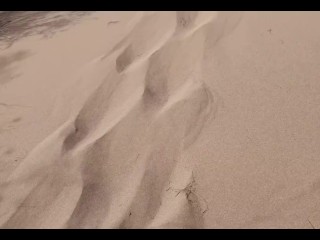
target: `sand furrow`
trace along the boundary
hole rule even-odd
[[[8,193],[14,193],[27,184],[23,192],[12,197],[20,204],[12,206],[10,214],[0,218],[2,228],[36,227],[47,228],[53,227],[74,228],[155,228],[161,227],[186,228],[196,228],[203,227],[203,210],[201,206],[201,200],[195,192],[192,169],[185,176],[181,167],[181,154],[195,142],[205,123],[214,112],[215,99],[202,78],[202,66],[208,27],[220,17],[216,13],[194,12],[168,12],[144,14],[124,39],[107,54],[91,63],[101,69],[103,64],[114,60],[114,64],[106,73],[103,79],[95,77],[96,91],[93,87],[78,112],[35,148],[8,180],[2,195],[1,214],[6,214],[4,207],[9,199]],[[166,190],[169,180],[173,185],[178,182],[172,178],[173,173],[181,176],[182,188],[179,192]],[[79,89],[90,83],[90,75],[87,74]],[[176,208],[175,212],[168,214],[167,208]],[[56,105],[55,114],[59,112],[60,105]],[[48,188],[52,189],[49,195],[45,192]]]

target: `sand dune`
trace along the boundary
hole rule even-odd
[[[36,35],[22,38],[0,53],[0,118],[9,131],[0,132],[0,174],[0,228],[284,228],[309,228],[317,225],[318,194],[319,112],[318,53],[319,44],[316,40],[320,35],[314,23],[320,19],[320,13],[270,12],[99,12],[87,14],[78,24],[45,40]],[[313,27],[313,31],[307,30],[305,26]],[[13,62],[16,55],[20,58]]]

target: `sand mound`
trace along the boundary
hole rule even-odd
[[[212,113],[213,97],[201,78],[201,69],[206,33],[205,28],[214,18],[214,12],[204,23],[202,13],[153,13],[141,16],[140,21],[126,37],[126,39],[113,56],[115,65],[106,71],[106,77],[89,96],[77,114],[67,121],[52,134],[42,141],[15,170],[7,180],[2,192],[1,223],[4,228],[64,227],[69,228],[139,228],[148,226],[161,227],[152,221],[158,217],[157,213],[162,210],[162,201],[169,193],[165,191],[182,151],[195,141],[205,122]],[[180,211],[176,215],[172,227],[192,227],[201,226],[202,210],[195,195],[190,189],[190,193],[182,191],[179,200]],[[108,57],[104,57],[97,65],[109,61]],[[142,74],[135,76],[142,69]],[[136,87],[142,88],[135,92]],[[203,21],[197,24],[198,19]],[[136,82],[133,87],[132,81]]]
[[[30,91],[38,90],[28,103],[38,106],[38,113],[26,112],[25,116],[30,120],[37,119],[34,125],[28,130],[18,130],[11,141],[24,144],[23,135],[30,136],[30,143],[25,145],[27,154],[16,165],[8,166],[0,186],[0,228],[194,228],[215,227],[304,226],[289,216],[299,213],[281,207],[284,198],[294,205],[295,193],[299,197],[299,185],[286,189],[285,183],[290,176],[288,168],[255,152],[259,149],[262,154],[274,144],[257,147],[258,141],[251,138],[264,137],[263,133],[251,137],[249,132],[258,131],[255,126],[261,123],[257,114],[248,120],[257,105],[273,111],[255,90],[254,76],[261,76],[260,70],[252,70],[252,75],[246,75],[245,70],[256,66],[238,63],[237,55],[242,56],[241,48],[246,48],[253,57],[255,51],[248,47],[243,21],[247,23],[243,18],[243,13],[215,12],[167,12],[109,13],[92,14],[96,19],[84,22],[46,41],[30,38],[16,43],[16,50],[6,50],[8,54],[38,43],[32,50],[38,54],[27,56],[21,77],[12,82],[3,80],[8,89],[7,99],[15,100],[8,95],[25,85],[21,79],[39,76],[29,82]],[[59,67],[53,67],[62,57],[48,47],[71,42],[63,48],[66,62]],[[87,36],[91,38],[85,43],[77,43],[72,39]],[[33,71],[42,61],[44,66],[43,73]],[[241,144],[245,141],[252,141],[252,148],[247,149]],[[305,216],[312,208],[300,207],[306,211],[299,216]],[[265,71],[263,63],[268,58],[262,57],[261,71]],[[282,178],[283,169],[287,169],[288,177]],[[46,85],[39,80],[43,77],[50,85]],[[275,209],[281,209],[277,219]],[[273,100],[282,95],[275,93]],[[277,221],[269,224],[273,216]]]

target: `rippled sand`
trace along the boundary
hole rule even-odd
[[[48,31],[57,26],[51,22],[60,18],[59,13],[45,14],[42,24],[38,24],[36,34],[20,34],[12,43],[8,37],[0,39],[5,46],[0,53],[0,228],[320,228],[320,222],[320,124],[320,67],[320,30],[317,25],[320,19],[320,12],[92,12],[80,14],[76,24],[70,25],[71,20],[62,24],[64,31]],[[17,36],[9,25],[5,36]]]

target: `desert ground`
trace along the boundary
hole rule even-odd
[[[129,12],[101,12],[0,12],[0,228],[55,228],[145,228],[320,228],[320,12]]]

